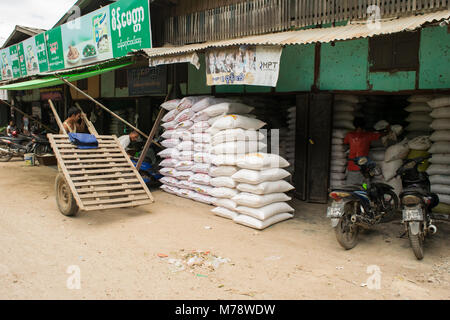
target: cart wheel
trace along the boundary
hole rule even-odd
[[[57,205],[61,213],[66,216],[74,216],[78,213],[79,208],[73,195],[63,175],[60,173],[56,176],[55,187],[56,199]]]

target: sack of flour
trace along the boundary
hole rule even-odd
[[[236,162],[237,166],[243,169],[260,170],[274,168],[285,168],[291,165],[283,158],[278,155],[274,154],[260,153],[251,153],[238,158]]]
[[[277,181],[282,180],[290,176],[289,172],[283,169],[279,168],[273,168],[269,169],[261,170],[256,170],[242,169],[231,176],[235,181],[239,183],[252,184],[259,184],[268,181]]]

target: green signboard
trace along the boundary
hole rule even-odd
[[[17,46],[18,57],[19,61],[20,71],[22,77],[27,76],[27,72],[26,61],[24,51],[23,43],[19,43]]]
[[[8,80],[45,72],[59,70],[97,63],[103,61],[122,57],[135,50],[152,47],[151,35],[151,29],[149,4],[148,0],[120,0],[108,6],[99,9],[86,15],[26,40],[19,44],[10,47],[0,53],[1,80]]]
[[[64,60],[64,56],[62,40],[61,27],[59,26],[55,28],[45,32],[45,38],[47,50],[47,53],[49,68],[50,71],[54,71],[62,69],[65,67]]]
[[[17,48],[17,45],[12,45],[14,46],[9,47],[9,52],[10,58],[13,74],[13,78],[19,78],[21,77],[19,60]]]
[[[36,55],[40,72],[46,72],[50,69],[49,68],[47,53],[47,49],[45,39],[45,33],[37,34],[34,38],[35,41]]]
[[[150,16],[148,2],[147,0],[123,0],[112,4],[109,6],[111,19],[111,27],[113,47],[113,52],[115,58],[124,56],[135,49],[151,48],[151,39]]]

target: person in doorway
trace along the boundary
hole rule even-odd
[[[133,131],[128,135],[124,135],[122,136],[118,139],[122,147],[126,150],[132,141],[134,142],[138,140],[139,136],[139,133],[135,131]]]
[[[75,107],[73,107],[69,109],[68,114],[68,118],[64,121],[63,126],[67,133],[79,133],[84,131],[85,129],[85,125],[84,121],[81,120],[81,111]]]
[[[12,137],[14,131],[16,131],[15,123],[12,119],[7,127],[7,131],[6,129],[7,136]]]
[[[354,159],[358,157],[367,157],[369,153],[371,142],[379,140],[383,134],[376,132],[371,132],[365,131],[365,123],[363,118],[355,118],[354,123],[356,130],[347,134],[344,140],[344,144],[348,144],[350,146],[349,159]],[[347,170],[348,168],[346,183],[348,185],[361,185],[364,181],[363,177],[360,171],[360,169],[353,161],[349,160]]]
[[[28,116],[23,116],[23,134],[28,135],[30,134],[29,129],[29,120]]]

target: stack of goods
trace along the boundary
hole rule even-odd
[[[450,96],[441,96],[428,102],[432,109],[431,116],[433,120],[431,127],[434,131],[430,138],[433,144],[428,151],[433,155],[429,161],[431,164],[426,172],[430,175],[431,191],[438,194],[440,201],[439,205],[432,212],[444,214],[450,214]]]
[[[233,220],[237,223],[253,228],[261,230],[279,222],[293,218],[294,209],[287,204],[291,198],[285,194],[295,188],[285,180],[290,176],[289,172],[283,169],[289,167],[290,164],[280,156],[273,154],[257,153],[255,154],[248,154],[237,159],[236,163],[239,171],[231,177],[237,185],[238,194],[231,199],[237,206],[235,210],[239,213]]]
[[[212,212],[224,218],[233,219],[237,217],[236,209],[237,205],[231,199],[238,194],[237,185],[232,176],[239,171],[236,165],[237,157],[248,152],[255,152],[266,146],[260,141],[264,139],[264,135],[258,131],[262,127],[266,124],[259,120],[242,115],[226,115],[217,119],[207,131],[212,134],[211,141],[211,159],[212,165],[209,172],[213,188],[210,194],[217,199],[214,204],[218,207]],[[251,112],[253,108],[248,107],[247,112]]]
[[[163,108],[169,111],[163,118],[163,126],[166,130],[161,137],[165,139],[161,143],[166,149],[157,154],[164,159],[160,164],[161,168],[160,173],[165,176],[160,180],[163,184],[161,188],[166,192],[197,201],[209,204],[213,203],[215,199],[209,195],[210,188],[208,172],[209,168],[208,157],[195,162],[197,154],[195,151],[198,139],[194,139],[195,135],[194,131],[199,127],[198,123],[194,123],[193,118],[196,115],[194,106],[208,97],[188,97],[181,100],[172,100],[167,102],[162,105]]]
[[[345,185],[345,172],[347,167],[348,155],[347,157],[348,147],[349,146],[344,144],[344,139],[347,133],[355,129],[353,123],[355,116],[355,112],[359,99],[357,96],[349,95],[335,95],[333,121],[332,148],[330,174],[330,188],[338,188]]]
[[[125,124],[121,121],[114,117],[111,117],[110,123],[109,126],[109,131],[110,135],[115,135],[118,137],[122,136],[127,128]],[[123,118],[126,118],[126,111],[124,110],[116,110],[118,111],[114,111],[117,115]]]
[[[433,97],[427,96],[421,96],[417,95],[415,96],[411,96],[408,100],[411,104],[404,110],[410,113],[406,120],[409,124],[405,129],[408,133],[406,137],[410,140],[419,136],[429,136],[431,131],[430,125],[432,121],[432,119],[430,115],[431,109],[427,102]]]

